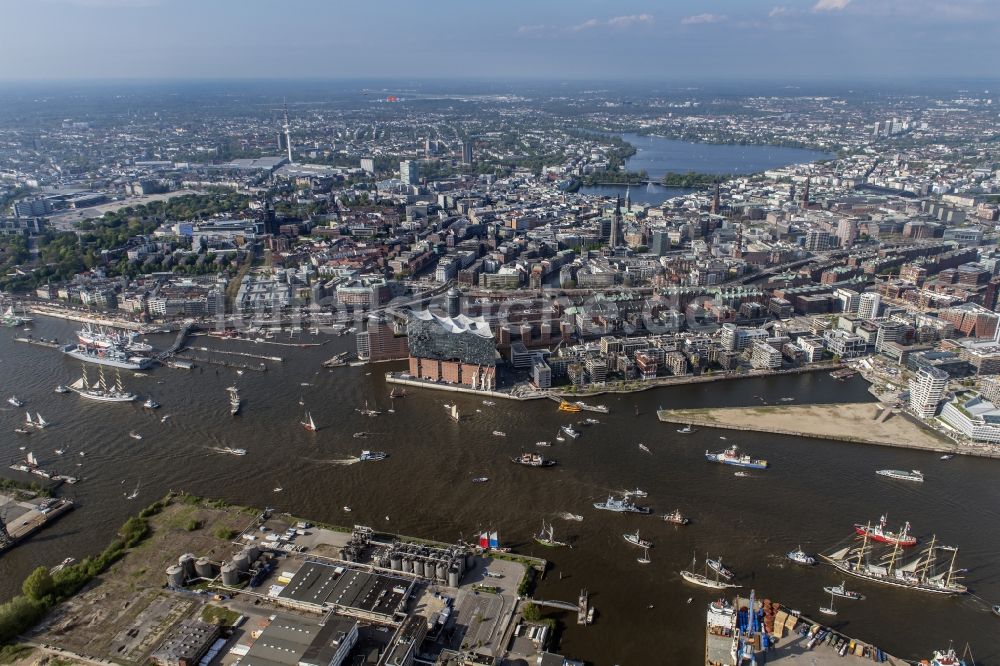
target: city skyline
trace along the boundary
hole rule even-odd
[[[4,0],[0,4],[8,29],[0,49],[0,81],[119,79],[320,79],[409,78],[619,80],[687,81],[707,76],[724,80],[869,80],[957,78],[993,78],[991,47],[1000,32],[1000,6],[985,0],[919,1],[881,0],[769,0],[660,3],[641,0],[496,4],[436,3],[433,14],[408,3],[381,3],[376,7],[350,2],[330,6],[309,0],[286,4],[221,0],[208,6],[185,0]]]

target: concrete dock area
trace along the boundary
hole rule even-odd
[[[935,452],[957,453],[955,444],[936,433],[922,427],[910,419],[878,403],[840,403],[824,405],[785,405],[733,408],[667,409],[657,411],[659,420],[668,423],[726,429],[752,431],[917,449]]]
[[[37,498],[26,500],[19,499],[12,494],[0,493],[0,516],[5,522],[7,532],[15,543],[26,538],[73,508],[73,502],[65,499],[51,498]]]

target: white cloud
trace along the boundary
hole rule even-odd
[[[607,24],[612,27],[619,28],[625,28],[637,24],[648,24],[653,22],[653,16],[649,14],[641,14],[637,15],[619,16],[608,20]]]
[[[579,31],[591,29],[601,26],[601,22],[596,19],[591,18],[579,24],[570,27],[569,29],[572,31]]]
[[[161,0],[45,0],[52,4],[64,4],[87,8],[144,8],[157,6],[161,4]]]
[[[531,25],[522,25],[518,27],[517,32],[519,34],[536,34],[545,31],[547,28],[547,26],[540,24],[535,24]]]
[[[772,18],[786,16],[794,14],[795,12],[787,7],[783,6],[775,6],[769,12],[768,16]]]
[[[727,16],[707,13],[683,17],[680,22],[683,25],[688,25],[707,24],[723,22],[727,19]]]
[[[845,9],[850,4],[851,0],[818,0],[813,7],[813,12],[828,11],[839,11]]]

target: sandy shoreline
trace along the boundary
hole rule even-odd
[[[696,426],[755,431],[918,449],[937,452],[964,453],[955,443],[915,423],[901,414],[891,413],[884,418],[882,406],[877,403],[846,403],[848,404],[767,406],[739,408],[714,408],[662,410],[657,414],[661,421],[672,423],[690,423]]]

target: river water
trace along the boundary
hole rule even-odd
[[[25,440],[13,433],[24,410],[0,410],[0,458],[14,461],[28,445],[46,469],[80,475],[83,481],[64,490],[80,507],[0,558],[0,595],[9,597],[32,567],[99,552],[126,518],[171,488],[255,506],[268,505],[333,524],[365,523],[400,533],[450,541],[492,524],[516,550],[552,559],[553,565],[537,591],[538,597],[574,601],[581,587],[590,589],[598,620],[584,629],[563,613],[562,650],[594,664],[702,663],[704,606],[712,595],[683,583],[676,572],[689,564],[693,553],[722,557],[759,594],[811,614],[829,600],[820,588],[841,581],[828,566],[802,569],[786,564],[781,555],[799,545],[813,554],[847,538],[855,521],[875,520],[886,511],[893,525],[910,519],[917,534],[961,546],[959,560],[975,593],[994,604],[1000,600],[996,555],[1000,550],[1000,462],[958,458],[945,462],[922,452],[762,434],[703,430],[685,436],[655,418],[656,406],[686,407],[758,404],[795,396],[797,402],[868,401],[864,380],[837,383],[824,373],[701,384],[598,399],[612,409],[578,439],[543,450],[560,463],[547,471],[514,466],[507,459],[543,439],[554,440],[558,427],[583,417],[558,412],[552,401],[483,405],[477,397],[415,389],[395,403],[395,413],[369,419],[354,411],[367,400],[384,410],[390,406],[383,372],[398,365],[322,370],[319,362],[354,345],[351,337],[332,338],[322,347],[304,349],[196,338],[196,345],[286,357],[265,373],[248,372],[240,378],[230,369],[153,370],[147,378],[122,377],[128,387],[163,404],[155,414],[134,405],[95,404],[52,392],[54,385],[74,381],[80,367],[52,350],[12,341],[12,331],[0,331],[0,397],[15,393],[53,425]],[[932,649],[970,642],[978,663],[1000,662],[997,620],[977,597],[942,598],[855,582],[850,585],[868,595],[864,602],[840,602],[835,627],[906,658],[928,657]],[[694,522],[684,529],[667,525],[654,516],[616,515],[591,508],[610,492],[638,487],[649,492],[647,502],[660,514],[679,506]],[[771,469],[738,479],[731,468],[704,462],[704,450],[724,447],[720,435],[773,462]],[[574,549],[549,550],[531,541],[542,520],[554,520],[557,538],[574,542]],[[925,484],[895,483],[873,474],[881,467],[924,470]],[[620,537],[636,529],[655,542],[649,566],[636,563],[639,552]],[[44,318],[35,325],[34,335],[70,340],[74,325]],[[343,464],[363,448],[386,450],[391,457],[380,463]],[[236,382],[246,402],[241,416],[230,417],[225,388]],[[321,429],[313,435],[299,427],[301,398]],[[456,424],[446,416],[443,404],[456,401],[467,418]],[[215,453],[212,447],[246,447],[244,458]],[[122,495],[141,482],[140,499],[130,502]],[[584,516],[582,523],[559,518],[566,511]],[[157,347],[169,346],[169,336],[153,337]],[[469,480],[483,474],[492,480],[478,486]],[[379,433],[367,439],[353,439],[356,431]],[[127,436],[133,428],[145,436],[140,442]]]

